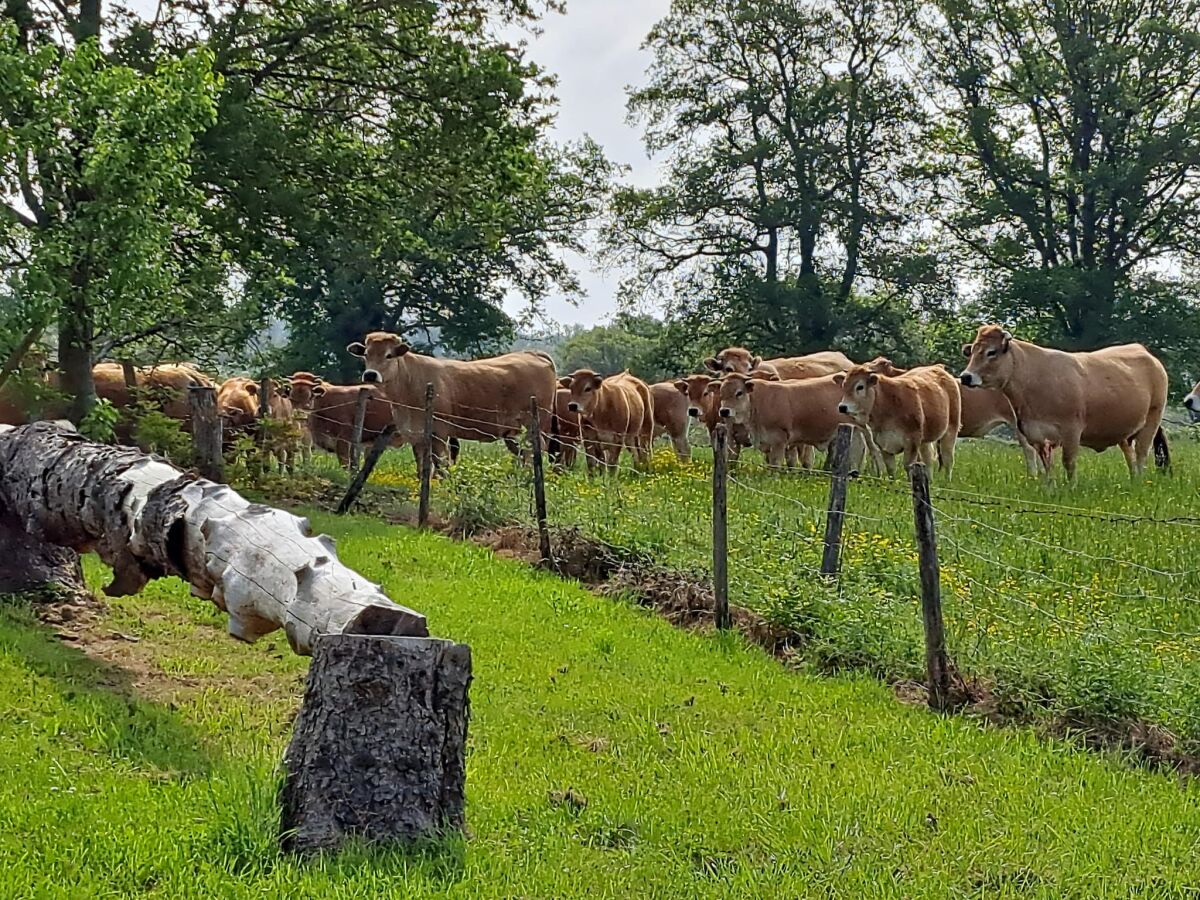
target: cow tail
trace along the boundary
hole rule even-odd
[[[1156,432],[1153,441],[1153,448],[1156,466],[1160,469],[1167,469],[1170,465],[1170,450],[1166,435],[1161,425]]]

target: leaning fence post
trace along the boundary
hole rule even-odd
[[[824,549],[821,567],[821,574],[828,577],[835,577],[839,570],[843,523],[845,515],[850,458],[850,447],[852,435],[852,426],[843,423],[838,428],[831,450],[831,467],[832,473],[824,542]]]
[[[532,456],[532,464],[537,524],[539,535],[539,550],[542,563],[547,564],[551,562],[552,556],[547,516],[543,459],[542,436],[540,425],[540,412],[537,396],[532,396],[530,400]]]
[[[433,438],[434,410],[434,383],[427,383],[425,395],[425,413],[423,435],[423,453],[421,458],[420,487],[418,517],[418,527],[424,528],[428,525],[431,484],[434,466]]]
[[[715,622],[717,629],[730,629],[731,623],[728,600],[727,517],[727,432],[724,424],[718,424],[713,432],[713,477],[712,494],[713,516],[713,571]]]
[[[349,511],[369,477],[379,459],[390,444],[392,438],[396,431],[395,423],[390,421],[376,437],[369,453],[362,467],[358,470],[336,510],[336,514],[343,514]]]
[[[362,444],[367,404],[372,391],[370,387],[364,386],[359,389],[356,402],[349,458],[351,473],[358,470],[362,456]]]
[[[926,663],[929,693],[928,704],[935,710],[945,710],[949,702],[950,676],[945,644],[945,637],[941,603],[939,566],[937,552],[935,526],[929,487],[929,477],[927,467],[918,463],[910,468],[916,536],[918,545],[922,608],[926,653]]]
[[[193,437],[197,466],[201,476],[209,480],[219,482],[223,480],[222,430],[223,424],[216,407],[216,389],[212,387],[198,386],[189,386],[189,401],[192,415]]]

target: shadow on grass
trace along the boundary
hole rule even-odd
[[[50,629],[38,621],[28,603],[20,597],[0,597],[0,663],[5,661],[53,684],[59,709],[42,713],[64,731],[75,732],[84,746],[169,773],[200,775],[210,772],[214,759],[197,732],[181,720],[171,708],[139,698],[132,674],[121,667],[90,658],[81,651],[58,641]]]

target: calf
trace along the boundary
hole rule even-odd
[[[691,453],[688,437],[689,415],[689,401],[677,388],[674,382],[662,382],[648,386],[653,401],[654,423],[654,437],[664,434],[669,435],[676,454],[680,460],[689,460]]]
[[[744,428],[751,444],[763,453],[770,467],[795,466],[802,450],[807,451],[802,460],[806,468],[812,465],[812,448],[828,449],[840,425],[851,422],[836,409],[842,392],[835,375],[800,380],[770,381],[731,373],[717,382],[718,414],[721,419]],[[856,428],[852,447],[851,466],[857,468],[863,457],[865,445],[861,431]]]
[[[1038,474],[1040,455],[1018,428],[1016,416],[1011,404],[1002,392],[994,389],[978,387],[961,389],[961,423],[959,433],[959,438],[982,438],[1001,425],[1007,425],[1022,451],[1029,474]],[[876,373],[894,377],[907,371],[896,367],[886,357],[878,357],[866,365]]]
[[[585,368],[560,379],[560,385],[570,391],[568,410],[581,415],[585,452],[601,460],[609,473],[615,470],[621,450],[628,449],[640,465],[648,465],[654,425],[653,401],[647,384],[626,371],[606,377]]]
[[[950,480],[953,469],[955,443],[961,424],[961,400],[957,380],[941,366],[918,367],[893,377],[877,373],[867,364],[833,376],[834,382],[843,389],[838,411],[869,431],[875,444],[881,451],[889,476],[895,473],[895,455],[903,452],[905,468],[919,460],[930,466],[933,461],[931,444],[937,444],[941,469]]]

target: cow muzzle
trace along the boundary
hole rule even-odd
[[[700,414],[700,410],[696,407],[688,407],[688,415],[693,418],[699,418]]]
[[[581,412],[581,408],[579,403],[573,401],[568,403],[568,410],[571,412],[577,413]]]
[[[970,387],[980,386],[981,380],[975,374],[968,371],[963,371],[960,376],[960,381],[962,385]]]
[[[381,373],[374,369],[366,369],[363,374],[362,380],[366,383],[381,383],[383,379],[382,378]]]
[[[849,415],[850,411],[849,405],[843,402],[839,404],[838,409],[839,413],[845,415]]]
[[[733,413],[731,409],[727,407],[722,407],[719,411],[719,416],[722,418],[731,418]]]
[[[1183,405],[1189,412],[1192,423],[1200,422],[1200,402],[1195,394],[1190,394],[1183,400]]]

